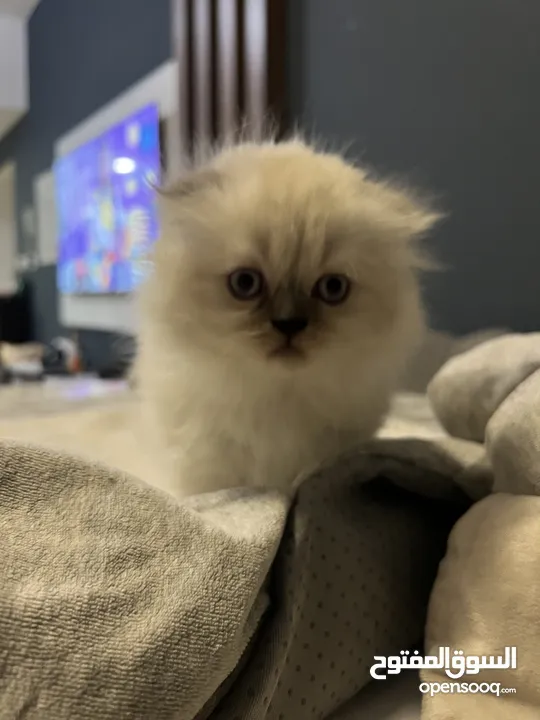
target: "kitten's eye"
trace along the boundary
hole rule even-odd
[[[257,298],[262,292],[264,288],[264,279],[261,273],[257,270],[246,268],[241,268],[231,273],[228,277],[228,286],[231,293],[237,300],[251,300]]]
[[[336,305],[344,302],[349,294],[350,288],[350,280],[344,275],[334,274],[330,274],[321,277],[314,286],[312,295],[318,298],[327,304],[332,305]]]

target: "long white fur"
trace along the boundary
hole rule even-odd
[[[382,421],[401,372],[423,333],[424,319],[417,278],[418,255],[415,240],[429,230],[438,217],[404,192],[373,180],[338,156],[318,152],[300,140],[281,143],[244,144],[225,150],[165,192],[161,202],[162,235],[155,248],[154,272],[143,294],[140,350],[136,371],[149,441],[163,465],[156,472],[162,487],[177,497],[239,486],[278,488],[287,492],[312,471],[358,446],[373,435]],[[268,356],[278,338],[263,310],[254,319],[253,309],[229,296],[226,275],[237,267],[255,266],[263,271],[271,293],[291,284],[306,291],[326,272],[346,273],[353,281],[352,294],[342,306],[316,308],[318,321],[297,339],[305,357],[296,363]]]

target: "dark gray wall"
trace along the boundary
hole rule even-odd
[[[29,24],[30,112],[0,145],[0,164],[11,157],[17,161],[17,205],[20,219],[20,209],[31,202],[34,176],[49,168],[53,159],[53,145],[58,138],[171,56],[169,0],[42,0]],[[40,269],[28,277],[33,296],[35,333],[37,339],[48,340],[59,331],[56,307],[55,268]],[[18,233],[23,250],[22,233]]]
[[[540,329],[540,67],[540,3],[536,0],[298,0],[291,5],[292,27],[290,53],[292,110],[306,128],[341,142],[354,141],[354,151],[377,169],[403,175],[438,195],[451,216],[434,237],[433,250],[449,269],[427,280],[427,294],[435,326],[461,332],[488,325],[506,325],[519,330]]]

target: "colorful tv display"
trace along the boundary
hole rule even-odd
[[[65,294],[104,294],[129,293],[137,287],[145,273],[147,254],[158,234],[157,200],[155,187],[160,179],[161,159],[159,133],[159,113],[157,105],[148,105],[95,139],[58,160],[54,167],[59,233],[57,283],[59,291]]]

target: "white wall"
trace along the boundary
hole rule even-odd
[[[28,109],[28,67],[27,30],[25,18],[0,13],[0,138],[6,133]]]
[[[58,140],[55,145],[55,157],[61,157],[98,136],[115,124],[147,104],[154,103],[158,105],[162,119],[166,121],[165,153],[171,164],[171,172],[176,171],[179,161],[179,148],[175,136],[179,111],[179,78],[177,61],[169,61]],[[85,296],[59,295],[59,321],[67,327],[127,332],[136,332],[136,302],[134,296]],[[56,245],[51,239],[57,235],[56,220],[50,213],[51,177],[44,176],[36,180],[35,192],[37,239],[38,253],[43,264],[56,262]]]
[[[0,139],[4,136],[11,128],[28,110],[29,101],[27,20],[35,8],[39,4],[39,0],[0,0]]]
[[[10,163],[0,168],[0,295],[8,295],[14,293],[17,287],[16,268],[16,258],[17,236],[15,208],[15,166]]]
[[[57,251],[58,227],[55,193],[55,182],[52,170],[39,175],[35,178],[33,191],[35,216],[36,248],[37,261],[39,265],[49,265],[56,264],[58,255]]]
[[[4,13],[24,18],[28,18],[33,12],[39,3],[40,0],[0,0],[0,13]]]

